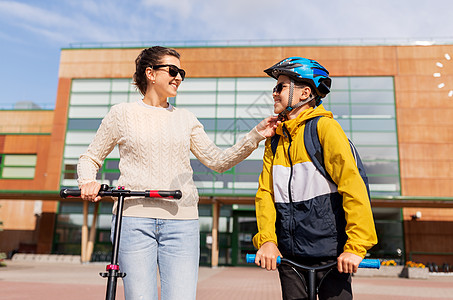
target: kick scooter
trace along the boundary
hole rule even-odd
[[[322,282],[332,269],[337,265],[336,261],[324,265],[313,267],[299,264],[295,262],[285,258],[277,257],[277,264],[284,264],[290,266],[292,269],[304,283],[306,283],[302,275],[295,268],[308,273],[308,284],[305,284],[306,288],[309,300],[316,300],[319,288],[321,286]],[[380,259],[363,259],[361,263],[359,264],[359,268],[371,268],[380,269]],[[328,270],[324,275],[320,281],[318,285],[316,285],[316,272]],[[246,263],[255,263],[256,254],[246,254]]]
[[[124,198],[135,196],[149,198],[165,198],[180,199],[182,195],[181,191],[177,190],[163,191],[157,190],[135,191],[125,190],[123,186],[116,189],[110,188],[107,184],[102,184],[98,195],[102,197],[107,196],[118,197],[117,211],[115,225],[115,233],[113,238],[111,263],[106,268],[106,272],[100,274],[103,278],[108,277],[108,280],[106,292],[106,300],[114,300],[116,296],[117,277],[123,278],[126,274],[119,271],[118,254],[120,238]],[[61,198],[76,197],[80,197],[81,193],[80,189],[61,189],[60,194]]]

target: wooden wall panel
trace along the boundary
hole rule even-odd
[[[31,111],[9,111],[0,111],[0,132],[5,133],[51,133],[52,131],[53,116],[54,112],[52,111],[39,111],[35,110]]]
[[[420,221],[452,221],[453,223],[453,209],[449,208],[445,208],[441,210],[433,208],[403,208],[403,220],[407,221],[411,221],[412,219],[411,215],[415,215],[416,212],[421,212],[422,216],[419,220]]]
[[[53,129],[51,137],[47,166],[46,167],[46,180],[42,189],[49,190],[58,190],[60,186],[60,179],[64,146],[68,112],[71,83],[71,78],[59,78],[55,111],[55,115],[53,125]]]
[[[26,180],[4,179],[0,179],[0,189],[5,190],[42,190],[46,180],[47,165],[50,143],[50,135],[7,135],[4,139],[4,145],[2,153],[9,154],[37,154],[37,163],[35,169],[35,175],[34,179]]]
[[[432,126],[453,126],[453,108],[443,107],[434,107],[430,109],[418,108],[409,108],[399,109],[398,120],[398,124],[403,125],[426,125],[428,130]]]
[[[402,188],[402,195],[407,196],[421,196],[444,197],[450,197],[453,193],[453,180],[450,178],[441,178],[437,177],[433,178],[425,177],[411,178],[406,176],[402,176],[401,180]]]
[[[415,143],[403,143],[405,144],[400,144],[399,148],[400,156],[406,160],[429,160],[433,157],[437,157],[440,160],[449,160],[453,152],[453,144],[439,143],[434,146],[430,143],[417,144]]]
[[[27,201],[5,200],[0,200],[0,218],[3,222],[3,230],[34,230],[36,223],[36,219],[29,216],[33,216],[35,201]],[[11,218],[12,215],[15,218]]]
[[[181,55],[181,66],[186,70],[189,77],[265,77],[264,69],[289,56],[301,56],[317,60],[327,68],[335,76],[355,76],[353,74],[365,76],[386,75],[393,75],[396,71],[395,55],[396,55],[395,47],[389,46],[380,47],[238,47],[202,48],[175,48]],[[108,77],[131,78],[135,70],[134,60],[142,49],[84,49],[74,50],[62,50],[59,78],[101,78]]]
[[[110,77],[123,78],[131,78],[135,69],[134,61],[142,49],[82,49],[74,50],[62,50],[60,61],[59,78],[106,78]]]
[[[451,46],[431,46],[427,47],[417,46],[399,46],[398,51],[398,72],[395,77],[396,89],[397,120],[400,152],[400,162],[402,189],[403,195],[422,196],[434,196],[453,197],[453,180],[450,175],[453,170],[453,159],[451,155],[453,147],[453,98],[448,95],[449,90],[453,90],[453,60],[447,60],[443,54],[448,53],[453,54]],[[440,77],[433,76],[434,73],[441,73]],[[439,88],[440,83],[446,84],[443,88]],[[437,63],[441,63],[441,68]]]
[[[444,263],[453,264],[453,252],[450,250],[453,249],[453,221],[449,221],[450,216],[444,216],[445,220],[439,220],[435,221],[423,220],[423,212],[422,215],[422,219],[416,220],[404,221],[406,256],[407,260],[411,259],[414,261],[426,264],[429,262],[434,262],[438,265],[442,265]]]
[[[46,137],[47,136],[27,135],[7,135],[5,138],[4,153],[9,153],[13,154],[15,153],[26,154],[30,154],[37,153],[38,147],[38,141]]]
[[[432,46],[398,46],[398,58],[401,59],[414,59],[412,60],[426,59],[427,57],[439,59],[443,59],[443,55],[446,53],[450,53],[450,56],[453,52],[453,45],[434,45]]]
[[[3,151],[5,143],[6,136],[4,135],[0,135],[0,153],[4,153]]]
[[[406,164],[404,164],[404,169],[401,170],[401,174],[403,174],[405,178],[450,178],[451,174],[449,173],[453,166],[453,162],[449,161],[445,162],[437,161],[432,162],[431,160],[417,160],[413,161],[409,160],[405,160]]]

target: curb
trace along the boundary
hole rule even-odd
[[[52,263],[64,263],[77,264],[81,264],[81,256],[79,255],[66,255],[44,254],[33,254],[15,253],[11,259],[12,261],[25,262],[29,262]]]

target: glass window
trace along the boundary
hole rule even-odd
[[[89,93],[72,93],[71,96],[70,101],[70,105],[82,105],[86,106],[95,105],[108,105],[110,100],[110,93],[95,93],[97,94]]]
[[[70,106],[68,116],[70,118],[101,118],[101,119],[105,117],[109,110],[109,106],[96,106],[92,107],[78,106]]]
[[[230,105],[234,105],[236,101],[236,92],[226,92],[222,91],[217,94],[217,104],[221,105],[222,104]]]
[[[222,105],[218,105],[216,110],[217,112],[217,116],[218,120],[221,120],[223,118],[235,118],[235,113],[236,115],[234,103],[230,106]]]
[[[204,92],[200,93],[186,92],[179,92],[177,98],[177,100],[176,105],[180,106],[181,105],[198,105],[211,106],[215,105],[216,101],[216,93],[214,92]]]
[[[34,177],[35,169],[34,167],[23,167],[19,168],[13,167],[3,167],[2,174],[2,178],[32,178]]]
[[[256,105],[261,104],[259,105],[273,106],[272,92],[270,91],[266,92],[260,91],[251,91],[247,92],[239,92],[237,93],[236,102],[237,104],[248,105],[248,106],[252,105]]]
[[[142,95],[138,92],[134,91],[134,92],[129,94],[129,98],[128,101],[129,103],[136,102],[143,99],[143,95]]]
[[[352,126],[353,130],[360,131],[372,131],[370,132],[379,131],[390,131],[395,132],[396,130],[396,125],[394,120],[392,119],[385,120],[379,119],[380,120],[374,119],[354,119],[350,122],[352,122]]]
[[[352,137],[353,142],[358,145],[396,145],[396,137],[394,133],[392,132],[353,132]]]
[[[111,80],[109,79],[76,79],[78,80],[73,80],[72,83],[71,92],[106,92],[110,91],[111,87]]]
[[[127,93],[129,89],[131,86],[135,87],[131,79],[112,79],[111,82],[111,91],[114,92],[122,92]]]
[[[367,115],[371,117],[372,116],[378,116],[381,118],[394,118],[395,116],[395,108],[393,104],[391,105],[364,104],[366,105],[353,104],[351,108],[352,115],[361,115],[359,116]]]
[[[103,169],[105,170],[114,171],[118,171],[119,167],[119,159],[106,159],[103,165]]]
[[[77,145],[79,146],[69,145],[67,144],[65,147],[64,154],[64,158],[79,158],[81,154],[85,153],[88,147],[88,143],[87,145]]]
[[[258,123],[264,118],[273,115],[273,104],[272,106],[266,105],[251,105],[249,106],[237,106],[236,109],[236,117],[240,119],[248,119],[253,118],[257,120],[257,124]]]
[[[112,105],[124,102],[128,102],[129,94],[126,92],[115,92],[117,93],[112,93],[110,96],[110,104]]]
[[[332,103],[333,105],[337,103],[349,103],[350,93],[349,91],[340,91],[332,90],[332,91],[328,96],[329,103]]]
[[[77,166],[76,164],[73,164],[69,165],[64,165],[64,169],[63,174],[64,179],[77,179]]]
[[[204,126],[205,131],[214,131],[216,128],[216,119],[212,118],[199,118],[200,123]]]
[[[394,103],[394,92],[392,91],[352,91],[350,94],[350,99],[352,103],[371,103],[369,104],[376,103]]]
[[[393,77],[350,77],[350,89],[353,90],[393,90]],[[336,82],[336,79],[332,80]]]
[[[334,77],[332,83],[332,91],[323,101],[324,107],[332,112],[348,137],[353,140],[360,153],[370,179],[372,193],[400,194],[397,135],[395,108],[394,81],[392,77]],[[258,78],[187,78],[179,88],[178,95],[168,100],[179,108],[184,108],[194,113],[203,125],[209,137],[222,149],[228,149],[264,118],[273,114],[272,89],[277,82],[268,76]],[[81,153],[85,152],[102,120],[112,105],[123,102],[132,102],[143,98],[131,83],[131,79],[73,79],[64,161],[77,160]],[[220,175],[204,166],[191,154],[191,163],[194,173],[194,179],[201,195],[221,194],[226,195],[244,195],[253,196],[256,192],[256,181],[262,169],[262,158],[264,151],[264,142],[242,163]],[[109,156],[99,174],[99,178],[111,183],[117,181],[119,152],[117,147]],[[62,181],[67,183],[74,179],[72,170],[66,169]]]
[[[388,160],[397,161],[398,159],[398,150],[396,146],[396,145],[392,146],[383,146],[375,147],[361,146],[360,149],[360,155],[362,159],[362,160],[366,160],[373,161],[380,159],[381,160]]]
[[[349,78],[345,77],[334,77],[332,81],[332,94],[335,93],[335,94],[340,90],[349,90]]]
[[[332,111],[333,114],[340,117],[350,116],[351,113],[350,112],[351,109],[349,104],[338,104],[334,102],[334,103],[329,102],[329,103],[325,105],[325,108],[328,110]]]
[[[184,108],[192,112],[199,118],[208,118],[214,116],[215,116],[216,108],[214,105],[193,106],[191,105],[180,105],[176,104],[176,106],[180,108]]]
[[[37,156],[35,155],[4,155],[3,160],[3,164],[6,166],[35,166],[37,161]]]
[[[68,123],[67,127],[68,131],[75,130],[97,130],[97,129],[100,125],[102,121],[102,119],[101,118],[95,119],[89,119],[82,118],[78,119],[68,119]]]
[[[33,179],[35,175],[35,169],[37,161],[37,155],[27,155],[5,154],[0,154],[0,179]]]
[[[200,92],[201,91],[205,92],[208,91],[216,91],[217,89],[217,79],[213,78],[188,78],[182,83],[178,89],[178,94],[182,92],[182,93],[192,91]]]
[[[218,91],[230,91],[235,92],[236,90],[236,82],[235,78],[219,78],[218,80],[217,87]]]
[[[68,131],[67,135],[66,136],[66,141],[65,141],[67,145],[72,144],[81,144],[85,145],[88,141],[92,141],[95,135],[95,132],[91,131]]]
[[[264,77],[266,78],[237,78],[236,90],[239,91],[257,91],[262,92],[262,91],[270,93],[274,87],[276,83],[277,82],[273,79],[269,77]]]

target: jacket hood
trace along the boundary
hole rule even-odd
[[[294,131],[308,120],[314,118],[318,116],[322,116],[330,118],[334,118],[332,112],[325,110],[325,109],[322,104],[319,106],[315,108],[311,107],[301,112],[300,113],[295,119],[288,120],[278,125],[277,129],[276,130],[276,134],[283,135],[283,126],[284,124],[292,136]]]

